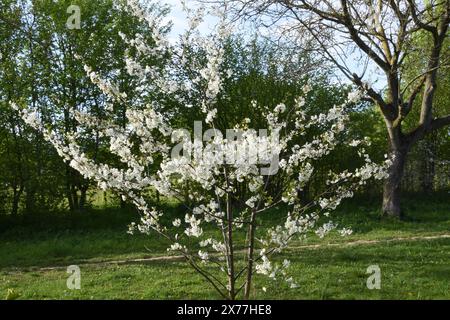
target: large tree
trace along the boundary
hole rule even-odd
[[[82,210],[86,207],[91,184],[68,165],[63,163],[41,136],[30,130],[9,106],[9,101],[23,101],[38,110],[41,118],[46,122],[55,118],[63,120],[57,123],[60,129],[68,133],[80,131],[73,114],[77,110],[86,110],[92,115],[102,117],[110,108],[117,122],[125,126],[126,105],[122,103],[111,103],[103,97],[100,89],[90,81],[83,67],[84,63],[102,71],[102,76],[109,80],[114,79],[119,89],[126,94],[130,103],[143,98],[138,88],[142,83],[139,78],[128,75],[125,71],[129,66],[124,58],[127,45],[121,40],[121,35],[132,40],[136,32],[146,35],[141,40],[151,48],[154,44],[153,35],[147,24],[119,9],[127,1],[121,0],[103,0],[94,2],[87,0],[76,1],[81,13],[80,29],[69,29],[66,24],[70,15],[67,10],[73,2],[67,0],[55,2],[39,0],[4,0],[0,9],[0,168],[0,186],[5,210],[15,214],[19,211],[32,212],[54,208],[60,205],[63,195],[71,211]],[[100,159],[104,156],[102,139],[94,132],[86,132],[83,148]],[[153,4],[145,7],[162,19],[167,12],[166,7]],[[163,61],[151,61],[150,65],[163,66]],[[159,32],[166,34],[170,26],[165,26]],[[136,53],[131,50],[126,55],[132,56]]]
[[[309,34],[317,43],[317,50],[327,58],[353,83],[363,90],[367,98],[378,106],[385,121],[390,147],[390,154],[395,157],[384,185],[383,204],[383,213],[393,216],[401,217],[400,196],[400,183],[403,175],[406,157],[413,146],[428,134],[450,124],[450,111],[448,107],[445,115],[438,117],[434,114],[435,95],[438,75],[441,67],[448,64],[449,56],[444,54],[443,46],[448,34],[448,26],[450,22],[450,0],[436,0],[424,1],[402,0],[260,0],[255,1],[231,0],[234,5],[228,4],[228,8],[234,8],[240,17],[255,17],[265,25],[279,24],[281,32],[290,34],[293,43],[295,34],[299,40]],[[408,57],[420,50],[423,51],[424,67],[416,70],[410,82],[403,81],[404,70],[412,71],[408,66]],[[421,94],[420,115],[414,127],[407,129],[402,124],[416,105],[415,102]],[[369,82],[375,74],[387,85],[381,90]],[[427,38],[427,47],[418,47],[416,41],[412,41],[418,33]]]

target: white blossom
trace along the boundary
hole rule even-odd
[[[280,203],[269,195],[268,187],[273,175],[289,180],[280,194],[288,209],[281,212],[282,222],[267,229],[258,241],[261,246],[259,259],[255,262],[253,271],[273,279],[284,279],[291,288],[299,286],[287,274],[291,263],[287,260],[279,262],[269,260],[272,254],[281,252],[295,238],[304,239],[313,229],[320,238],[337,227],[331,221],[317,227],[320,217],[326,217],[346,198],[353,196],[354,190],[372,178],[384,179],[393,158],[388,158],[380,165],[372,162],[365,149],[369,142],[365,139],[347,141],[344,133],[349,117],[345,110],[348,102],[356,102],[357,93],[349,94],[347,103],[333,106],[325,113],[311,115],[306,111],[315,108],[307,105],[312,86],[308,81],[294,104],[280,103],[273,108],[260,106],[253,100],[249,105],[256,111],[261,109],[266,117],[266,136],[250,128],[251,118],[238,119],[233,130],[241,129],[239,139],[230,139],[218,135],[205,142],[200,138],[188,139],[188,130],[172,127],[171,115],[158,111],[168,107],[164,100],[147,104],[138,101],[130,106],[125,114],[127,126],[117,126],[113,115],[116,102],[123,103],[128,98],[111,79],[102,79],[101,73],[86,65],[85,70],[88,77],[103,92],[108,103],[108,119],[98,118],[85,111],[70,111],[83,130],[69,134],[59,131],[57,124],[48,130],[37,110],[11,103],[27,124],[41,132],[46,140],[50,142],[65,161],[87,179],[93,179],[102,190],[112,190],[131,203],[141,212],[141,219],[129,225],[129,233],[140,232],[145,234],[158,233],[171,242],[167,251],[176,251],[193,260],[201,259],[203,263],[217,261],[229,277],[230,259],[238,259],[238,254],[233,255],[228,233],[249,226],[258,226],[255,219]],[[149,45],[144,36],[138,33],[132,36],[120,33],[121,40],[135,50],[127,51],[124,58],[126,72],[140,80],[142,85],[156,94],[166,95],[188,105],[194,104],[194,93],[201,97],[198,103],[204,117],[200,122],[212,130],[221,115],[216,103],[223,89],[223,78],[233,76],[224,64],[224,40],[231,32],[221,15],[217,33],[210,36],[202,36],[195,30],[203,19],[203,10],[189,11],[190,29],[177,45],[171,45],[165,37],[158,17],[144,9],[137,0],[127,0],[126,9],[151,28],[154,45]],[[329,188],[327,195],[312,199],[310,211],[303,211],[297,195],[313,178],[315,161],[330,154],[344,139],[349,146],[355,147],[363,165],[353,171],[331,172],[324,188]],[[160,219],[166,213],[150,206],[146,196],[156,190],[165,197],[179,199],[185,196],[191,201],[183,219]],[[119,161],[114,165],[97,161],[85,152],[81,144],[84,129],[95,129],[99,136],[108,141],[107,151]],[[174,53],[163,71],[141,64],[142,57],[159,59],[167,53]],[[205,56],[201,61],[191,61],[185,54],[190,45],[198,46]],[[171,152],[177,146],[174,140],[178,133],[183,139],[183,149],[188,156],[173,157]],[[242,206],[233,206],[237,191],[237,186],[243,186],[248,196],[242,200]],[[178,74],[189,67],[194,73],[181,83],[176,81]],[[310,141],[305,141],[307,129],[317,129]],[[343,236],[353,233],[350,229],[344,228],[338,231]],[[233,215],[225,214],[229,205],[238,212]],[[276,170],[264,170],[274,162],[278,164]],[[136,50],[136,57],[128,54]],[[210,233],[209,228],[219,231]]]
[[[340,235],[343,236],[347,236],[352,234],[353,232],[352,230],[347,228],[342,228],[344,229],[339,230]]]
[[[173,226],[178,227],[182,226],[181,225],[181,220],[177,218],[178,219],[176,219],[172,222]]]

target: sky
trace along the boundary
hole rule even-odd
[[[174,43],[178,38],[178,36],[184,32],[188,27],[187,18],[186,14],[183,10],[180,0],[161,0],[161,3],[170,5],[171,9],[171,13],[168,15],[167,20],[171,20],[173,24],[172,30],[171,31],[170,38]],[[212,30],[215,24],[215,19],[211,16],[206,15],[204,22],[199,26],[199,30],[203,31],[206,33]],[[190,0],[184,0],[189,8],[195,8],[197,5],[196,1]]]
[[[179,35],[181,34],[188,28],[187,17],[182,7],[180,0],[161,0],[161,3],[170,5],[171,9],[171,12],[166,19],[172,21],[173,25],[169,38],[173,43],[177,40]],[[369,65],[365,80],[372,84],[373,88],[376,90],[382,90],[385,86],[384,77],[376,74],[375,71],[376,67]],[[217,21],[218,20],[210,15],[206,15],[203,23],[199,27],[200,31],[206,34],[212,31]],[[346,64],[359,75],[362,68],[358,67],[355,61],[356,55],[351,55],[346,60]],[[184,0],[189,8],[194,8],[198,6],[198,2],[194,0]],[[347,83],[350,81],[340,73],[339,79],[343,82]]]

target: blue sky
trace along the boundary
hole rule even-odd
[[[180,34],[181,34],[188,28],[187,18],[185,13],[182,8],[181,1],[179,0],[161,0],[161,3],[169,4],[171,8],[171,12],[167,18],[167,19],[172,21],[173,27],[170,35],[170,39],[175,42]],[[384,79],[375,73],[375,66],[371,65],[368,69],[365,79],[373,84],[374,89],[381,90],[385,85]],[[203,23],[199,26],[199,30],[205,33],[207,33],[213,29],[217,21],[217,19],[207,14]],[[362,69],[357,66],[355,61],[356,55],[351,55],[345,60],[349,67],[357,73]],[[194,8],[199,4],[194,0],[184,0],[189,8]],[[345,82],[348,82],[348,79],[341,75],[340,79]]]
[[[179,0],[161,0],[161,3],[165,4],[169,4],[171,7],[171,12],[167,18],[172,21],[173,25],[172,31],[170,37],[171,39],[176,40],[178,36],[184,32],[188,28],[187,18],[185,13],[182,8],[181,1]],[[214,26],[216,20],[211,16],[205,16],[205,21],[200,25],[199,29],[206,32],[211,31]],[[192,0],[187,0],[185,1],[189,8],[193,8],[197,6],[196,2]]]

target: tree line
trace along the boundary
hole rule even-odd
[[[83,110],[101,118],[108,109],[113,111],[117,124],[126,126],[127,105],[119,103],[110,104],[101,90],[90,81],[83,64],[91,65],[105,78],[118,84],[120,91],[126,93],[128,101],[153,101],[168,98],[141,91],[142,82],[123,70],[134,67],[122,57],[128,55],[135,56],[137,52],[128,52],[122,37],[138,32],[147,36],[141,40],[150,46],[154,44],[154,36],[147,24],[117,8],[119,1],[107,0],[94,1],[78,0],[82,15],[80,30],[68,29],[66,25],[70,1],[46,1],[2,0],[0,14],[0,213],[13,215],[62,210],[81,211],[89,207],[89,194],[96,191],[96,186],[62,161],[55,150],[36,132],[25,125],[17,113],[10,106],[9,101],[18,101],[38,109],[43,119],[56,119],[65,133],[81,130],[72,114],[73,110]],[[448,115],[450,86],[448,68],[435,68],[429,78],[417,79],[417,70],[426,70],[430,61],[426,59],[429,49],[441,38],[427,35],[432,33],[431,26],[417,31],[407,41],[415,46],[402,61],[378,61],[388,72],[388,89],[381,93],[371,92],[371,99],[357,103],[349,109],[351,120],[347,134],[356,137],[370,136],[371,144],[369,152],[374,158],[380,160],[392,150],[402,150],[404,168],[394,170],[394,176],[403,181],[403,190],[428,193],[449,188],[450,145],[448,128],[439,126],[439,130],[417,129],[417,123],[428,123],[429,114],[424,114],[424,108],[431,108],[428,94],[419,96],[417,92],[430,81],[433,92],[432,108],[435,115]],[[314,38],[300,49],[289,43],[255,35],[247,36],[234,35],[226,40],[226,64],[235,75],[224,83],[224,94],[217,100],[217,108],[227,115],[218,119],[219,130],[229,128],[237,119],[250,118],[255,125],[266,120],[251,109],[252,101],[274,108],[280,101],[290,105],[307,82],[312,85],[308,114],[324,113],[332,105],[342,103],[351,90],[351,86],[335,81],[336,75],[341,70],[311,49],[319,40]],[[327,171],[331,169],[358,164],[343,150],[338,157],[324,159],[310,183],[297,196],[306,199],[321,191]],[[195,120],[201,119],[201,105],[193,87],[190,106],[179,105],[176,101],[165,103],[174,125],[184,128],[191,128]],[[102,137],[93,132],[85,132],[83,146],[85,152],[100,160],[108,154]],[[400,97],[394,96],[401,86],[406,87],[411,82],[419,89],[411,90],[407,114],[401,113]],[[396,143],[404,139],[403,129],[421,135],[404,150]],[[158,5],[149,5],[147,9],[162,18],[169,16],[169,8]],[[391,184],[400,190],[399,181],[388,182],[384,192],[395,196],[395,206],[399,206],[397,190],[386,190]],[[270,189],[275,191],[283,184],[288,183],[290,177],[284,177],[271,182]],[[449,56],[448,41],[443,37],[438,58]],[[204,53],[193,44],[188,55],[200,61]],[[163,69],[165,60],[150,61],[155,73]],[[382,185],[366,188],[365,194],[381,193]],[[358,39],[348,21],[343,19],[343,24],[354,38]],[[170,24],[160,28],[162,33],[170,32]],[[332,22],[337,17],[320,12]],[[439,12],[430,11],[429,15],[436,15],[446,9],[438,8]],[[183,75],[178,75],[174,81],[183,82]],[[311,10],[306,1],[301,10]],[[116,202],[125,207],[125,201],[118,198]],[[356,86],[361,79],[352,76]],[[392,118],[391,111],[395,109],[398,115]],[[392,124],[386,131],[386,120]],[[399,213],[395,207],[392,212]]]

